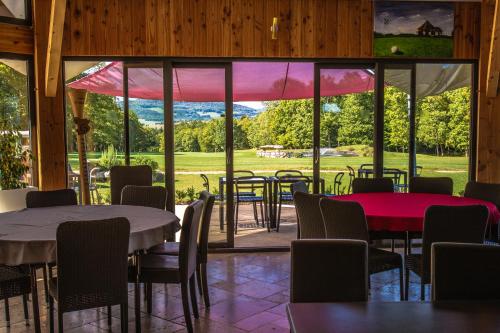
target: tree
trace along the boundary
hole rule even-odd
[[[429,148],[434,149],[437,156],[441,156],[444,155],[444,149],[449,136],[448,119],[448,102],[445,96],[442,94],[435,96],[429,96],[422,99],[418,102],[416,122],[417,122],[416,131],[417,140],[421,143]]]
[[[374,117],[373,119],[373,93],[359,93],[346,95],[339,101],[340,114],[339,112],[339,124],[338,137],[339,145],[355,145],[359,144],[368,145],[372,145],[373,143]]]
[[[409,143],[409,119],[408,94],[397,88],[388,86],[384,90],[384,143],[385,149],[405,152]]]
[[[27,86],[27,79],[26,75],[20,73],[5,64],[0,63],[0,124],[9,124],[10,127],[17,130],[26,130],[30,129],[30,119],[28,107],[28,99],[27,95],[28,91]]]
[[[454,150],[454,151],[467,154],[468,152],[470,140],[470,98],[471,92],[469,87],[449,91],[444,93],[449,101],[448,109],[449,119],[448,124],[449,130],[449,134],[447,138],[446,145]]]

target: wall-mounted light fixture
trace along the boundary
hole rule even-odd
[[[278,39],[278,19],[277,17],[273,17],[273,21],[272,25],[270,29],[272,33],[272,39],[274,40]]]

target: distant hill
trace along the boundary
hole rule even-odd
[[[200,102],[175,102],[174,105],[175,121],[196,120],[207,120],[218,117],[225,113],[224,102],[212,102],[208,103]],[[130,99],[129,109],[137,114],[140,120],[153,123],[163,123],[163,101],[156,100]],[[239,118],[243,116],[253,117],[259,114],[261,111],[241,105],[234,104],[233,109],[233,113],[236,118]],[[118,104],[123,108],[123,100],[117,100]]]

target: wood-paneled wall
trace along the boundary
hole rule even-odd
[[[31,27],[23,26],[12,25],[10,24],[0,23],[0,52],[5,52],[21,54],[33,54],[33,31]]]
[[[373,0],[162,0],[112,0],[104,1],[82,0],[69,0],[66,21],[64,55],[101,55],[146,56],[150,55],[175,56],[280,57],[345,57],[364,58],[372,56],[373,26]],[[455,58],[477,58],[479,54],[480,3],[456,3]],[[279,17],[279,38],[272,41],[270,30],[273,17]]]

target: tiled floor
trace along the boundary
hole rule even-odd
[[[290,253],[253,253],[251,254],[211,254],[209,258],[208,271],[212,306],[207,310],[198,297],[201,310],[200,319],[194,320],[195,332],[279,332],[289,332],[288,323],[285,313],[285,307],[289,297],[289,287]],[[185,332],[180,291],[178,285],[154,285],[153,306],[153,315],[142,314],[142,322],[143,332]],[[98,309],[65,314],[65,332],[102,332],[108,330],[107,319],[104,309]],[[399,301],[399,283],[397,270],[373,275],[370,299],[374,301]],[[0,332],[33,332],[33,325],[25,327],[20,299],[11,299],[11,329],[6,329],[4,320],[0,320]],[[410,300],[418,300],[419,291],[418,278],[411,277]],[[119,310],[116,306],[113,310],[113,320],[112,331],[119,332]],[[46,308],[41,306],[42,332],[48,332]],[[135,332],[134,312],[131,306],[129,313],[129,332]],[[129,307],[133,304],[133,289],[130,285]],[[0,314],[4,312],[2,304]],[[141,310],[145,311],[144,305]]]

